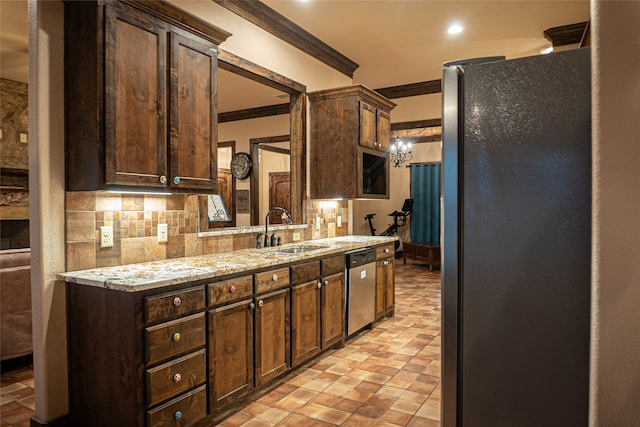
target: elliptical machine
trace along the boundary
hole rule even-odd
[[[413,203],[413,198],[409,198],[404,201],[401,212],[395,211],[389,214],[388,215],[393,217],[394,221],[390,226],[379,235],[383,236],[388,236],[397,235],[398,228],[406,225],[408,218],[411,214]],[[400,258],[403,253],[403,246],[400,238],[398,235],[398,239],[395,243],[395,258]],[[374,227],[372,222],[373,218],[376,214],[367,214],[364,219],[368,221],[372,237],[376,235],[376,230]]]

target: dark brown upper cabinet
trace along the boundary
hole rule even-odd
[[[163,2],[110,1],[88,2],[65,2],[65,108],[66,186],[68,191],[118,190],[137,189],[141,190],[215,193],[217,184],[217,112],[216,81],[218,44],[229,34],[182,12]]]
[[[311,198],[316,199],[389,198],[389,161],[388,154],[390,135],[390,113],[395,104],[377,93],[361,85],[325,90],[309,93],[311,132],[310,150]]]

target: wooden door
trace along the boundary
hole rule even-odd
[[[380,151],[385,151],[385,152],[389,150],[391,134],[390,128],[391,126],[390,114],[387,112],[381,110],[377,110],[377,143],[378,141],[377,149]]]
[[[253,309],[251,308],[252,300],[247,300],[225,306],[209,311],[208,316],[209,333],[208,348],[209,371],[208,375],[209,387],[209,406],[210,412],[217,412],[233,403],[239,398],[250,392],[253,388],[253,367],[254,363],[253,352]]]
[[[386,291],[385,280],[386,282],[385,268],[384,261],[381,260],[376,262],[376,283],[375,306],[375,319],[379,320],[383,318],[385,314],[385,310],[386,306],[385,301]]]
[[[216,192],[217,178],[217,125],[216,96],[217,80],[216,76],[217,62],[217,45],[193,36],[188,37],[175,33],[171,33],[170,70],[170,101],[169,105],[170,125],[170,156],[169,161],[170,177],[170,186],[180,188],[201,189],[211,193]]]
[[[344,340],[344,327],[345,323],[344,318],[345,297],[344,296],[344,273],[340,273],[322,278],[322,299],[321,303],[322,309],[322,349],[326,348],[336,343]]]
[[[262,296],[255,298],[255,382],[256,387],[263,385],[290,369],[291,365],[290,352],[290,292],[288,288]]]
[[[377,134],[376,119],[377,109],[364,101],[360,101],[360,145],[370,148],[377,148]]]
[[[229,214],[231,217],[231,221],[209,223],[213,227],[235,227],[236,223],[234,189],[234,181],[230,169],[224,169],[220,168],[217,172],[217,192],[221,197]]]
[[[290,212],[290,172],[274,172],[269,174],[269,209],[276,207],[281,207]],[[270,224],[281,224],[282,222],[281,215],[275,214],[270,216]]]
[[[124,5],[106,8],[105,73],[105,184],[166,187],[166,119],[165,115],[166,85],[166,30],[160,22],[145,14]]]
[[[317,279],[292,287],[291,325],[292,329],[291,341],[292,357],[292,366],[297,366],[318,353],[321,347],[321,327],[320,323],[321,305],[321,294],[320,290],[321,282]]]

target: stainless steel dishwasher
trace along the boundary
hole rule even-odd
[[[346,287],[347,295],[347,336],[351,336],[356,332],[368,325],[372,324],[375,318],[375,306],[376,270],[375,265],[376,253],[374,249],[368,248],[362,249],[346,253],[346,268],[347,283]]]

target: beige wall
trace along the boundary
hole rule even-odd
[[[640,65],[640,2],[592,0],[593,144],[593,213],[591,367],[590,426],[635,426],[640,422],[640,246],[640,175],[637,119],[640,115],[640,80],[638,72]]]
[[[42,421],[51,421],[67,413],[67,377],[65,295],[64,284],[56,281],[57,273],[64,271],[64,205],[63,54],[63,2],[39,1],[29,1],[29,125],[30,213],[31,273],[35,389],[35,418]]]

